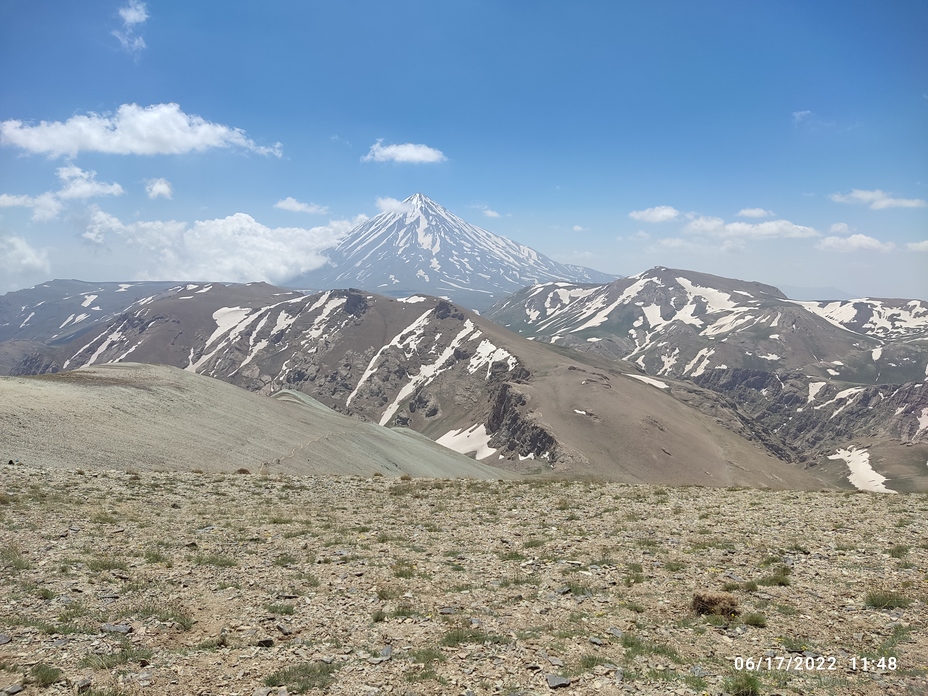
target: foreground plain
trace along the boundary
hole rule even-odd
[[[835,492],[798,492],[541,481],[495,481],[234,474],[47,469],[1,464],[0,510],[0,690],[20,684],[24,694],[242,694],[314,693],[349,694],[705,694],[919,694],[928,691],[928,574],[928,496]],[[772,667],[751,674],[735,671],[735,657],[767,660]],[[826,670],[777,670],[787,660],[817,663]],[[711,601],[701,614],[693,610],[694,594],[723,593]]]

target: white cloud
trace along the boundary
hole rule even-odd
[[[122,223],[118,218],[94,207],[83,238],[96,244],[105,244],[115,236],[146,251],[138,257],[145,264],[137,274],[143,278],[169,278],[202,279],[231,282],[263,281],[273,283],[283,283],[300,274],[319,267],[326,262],[323,251],[337,244],[358,221],[340,220],[332,221],[327,225],[310,228],[268,228],[247,214],[239,213],[223,218],[188,223],[175,220]]]
[[[845,235],[850,233],[850,227],[845,223],[841,222],[839,223],[835,223],[830,226],[830,232],[834,234],[838,234]]]
[[[412,212],[414,208],[412,204],[389,197],[383,197],[381,198],[377,198],[376,203],[377,208],[383,213],[389,213],[404,214]]]
[[[572,231],[577,233],[586,231],[587,230],[583,227],[579,225],[576,225],[572,227]]]
[[[172,184],[164,178],[146,180],[145,190],[149,199],[154,199],[158,197],[162,197],[171,200],[173,192]]]
[[[500,214],[497,212],[491,209],[487,208],[482,211],[485,216],[492,218],[499,218]]]
[[[32,217],[33,221],[46,221],[56,218],[64,206],[54,193],[47,192],[35,197],[24,195],[16,196],[5,194],[0,194],[0,208],[9,207],[25,207],[32,208],[33,212]]]
[[[848,203],[861,203],[868,204],[871,209],[882,209],[896,207],[925,207],[928,203],[922,199],[907,199],[895,198],[880,189],[870,191],[854,189],[848,194],[833,193],[828,196],[833,202]]]
[[[52,156],[69,155],[73,157],[82,151],[115,154],[155,155],[200,152],[213,148],[236,147],[264,155],[282,156],[281,144],[277,143],[272,147],[259,146],[240,129],[207,121],[201,117],[184,113],[176,102],[142,107],[136,104],[122,104],[115,114],[101,114],[77,115],[64,122],[41,121],[38,125],[29,125],[17,120],[0,121],[0,144],[17,147],[35,153],[46,153]]]
[[[17,275],[21,273],[50,273],[50,266],[46,251],[33,248],[24,238],[15,236],[0,236],[0,269],[11,275]]]
[[[907,243],[906,248],[911,251],[922,252],[928,252],[928,240],[923,241]]]
[[[775,214],[771,211],[760,208],[743,208],[736,214],[741,217],[747,217],[756,218],[769,217]]]
[[[9,207],[26,207],[32,209],[32,221],[46,221],[56,219],[65,206],[64,201],[106,195],[120,195],[125,192],[118,183],[108,184],[96,182],[96,171],[85,171],[74,165],[69,165],[57,169],[57,175],[63,186],[58,192],[46,192],[37,196],[0,194],[0,208]]]
[[[642,230],[637,230],[634,234],[630,236],[630,238],[642,240],[648,240],[651,236],[650,234]]]
[[[146,46],[144,38],[136,33],[149,17],[146,3],[139,0],[129,0],[128,5],[117,10],[123,22],[123,28],[111,32],[119,41],[123,49],[137,57]]]
[[[674,219],[679,215],[679,211],[670,206],[657,206],[639,211],[633,211],[629,213],[629,217],[641,221],[652,222],[656,223]]]
[[[700,234],[723,238],[791,238],[817,237],[821,234],[813,228],[796,224],[786,220],[775,220],[758,223],[736,222],[726,223],[720,218],[702,216],[690,221],[684,228],[685,233]]]
[[[823,129],[830,129],[835,127],[836,123],[832,121],[823,121],[815,112],[808,110],[792,112],[792,120],[794,128],[805,128],[815,131]]]
[[[383,162],[390,161],[406,163],[433,163],[445,161],[446,157],[440,150],[421,144],[406,143],[383,146],[383,139],[378,139],[376,143],[372,145],[369,152],[361,158],[361,161],[368,161]]]
[[[274,206],[276,208],[293,212],[300,212],[314,214],[325,214],[329,212],[328,207],[318,205],[314,203],[305,203],[298,201],[292,197],[288,197],[277,202]]]
[[[829,236],[821,240],[816,244],[816,248],[827,251],[845,252],[864,251],[870,251],[889,252],[895,248],[894,244],[890,242],[884,243],[874,238],[861,234],[854,234],[847,237]]]
[[[57,196],[62,199],[84,199],[98,196],[111,195],[118,196],[125,192],[119,183],[108,184],[95,182],[96,171],[85,171],[74,165],[69,165],[57,169],[57,174],[63,185],[61,190],[57,191]]]

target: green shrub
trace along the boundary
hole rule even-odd
[[[866,595],[865,602],[866,606],[879,609],[896,608],[904,608],[909,606],[912,601],[901,594],[896,592],[884,590],[871,591]]]
[[[63,674],[62,670],[43,663],[38,663],[32,667],[31,672],[32,676],[40,687],[47,687],[57,682],[62,678]]]
[[[317,662],[287,667],[271,674],[264,679],[264,684],[271,687],[284,686],[293,693],[302,694],[311,689],[324,689],[334,681],[334,674],[338,669],[338,665],[321,662]]]
[[[756,676],[741,672],[725,682],[725,690],[732,696],[759,696],[760,692],[760,682]]]

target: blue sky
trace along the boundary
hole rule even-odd
[[[4,0],[0,13],[0,292],[61,276],[101,281],[150,278],[284,281],[324,261],[325,251],[357,222],[420,190],[463,218],[561,260],[624,275],[664,265],[789,286],[837,287],[858,295],[928,298],[928,10],[925,2],[676,2],[644,3],[523,1],[271,3]]]

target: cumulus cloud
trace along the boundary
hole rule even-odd
[[[117,11],[123,22],[122,28],[111,32],[119,41],[123,49],[137,57],[146,46],[144,39],[137,33],[149,17],[146,3],[139,0],[129,0],[128,4]]]
[[[638,211],[633,211],[629,213],[629,217],[641,221],[656,223],[674,219],[679,215],[679,211],[670,206],[657,206]]]
[[[357,221],[341,220],[332,221],[327,225],[310,228],[269,228],[242,212],[227,217],[190,223],[179,221],[147,221],[123,223],[118,218],[94,207],[83,237],[87,240],[99,245],[120,239],[145,251],[140,257],[146,265],[138,275],[145,278],[183,278],[238,282],[263,281],[273,283],[283,283],[300,274],[323,265],[327,260],[323,252],[336,244],[347,234]]]
[[[906,248],[911,251],[922,252],[928,252],[928,240],[923,241],[907,243]]]
[[[859,203],[866,204],[872,209],[881,209],[897,207],[913,208],[918,207],[925,207],[928,203],[922,199],[910,199],[894,198],[889,194],[879,189],[870,191],[866,190],[853,189],[849,194],[834,193],[829,195],[830,200],[841,203]]]
[[[81,151],[115,154],[155,155],[200,152],[213,148],[227,148],[234,147],[264,155],[282,156],[282,145],[278,142],[272,147],[259,146],[240,129],[207,121],[200,116],[185,114],[176,102],[142,107],[136,104],[122,104],[115,114],[91,114],[74,116],[64,122],[41,121],[38,125],[26,124],[18,120],[0,121],[0,144],[17,147],[32,153],[43,153],[53,156],[68,155],[74,157]]]
[[[842,252],[867,251],[889,252],[895,248],[894,244],[890,242],[883,243],[876,239],[863,234],[854,234],[847,237],[829,236],[819,241],[816,245],[819,250]]]
[[[24,238],[16,236],[0,236],[0,267],[5,274],[14,275],[25,273],[50,273],[50,266],[46,251],[36,249],[29,244]]]
[[[57,196],[62,199],[85,199],[98,196],[111,195],[118,196],[125,192],[119,183],[106,184],[95,181],[96,171],[85,171],[74,165],[57,168],[57,174],[62,184],[62,188],[57,192]]]
[[[73,165],[57,168],[57,175],[63,187],[57,192],[46,192],[38,196],[0,194],[0,208],[9,207],[26,207],[32,209],[32,221],[48,221],[56,218],[63,209],[67,200],[88,198],[106,195],[120,195],[125,192],[118,183],[108,184],[95,181],[96,172],[83,170]]]
[[[839,222],[841,223],[835,223],[830,226],[830,232],[834,234],[844,235],[849,234],[851,230],[847,223]]]
[[[813,228],[799,225],[786,220],[774,220],[758,223],[736,222],[726,223],[722,218],[702,216],[692,219],[684,228],[684,232],[723,238],[792,238],[817,237],[821,234]]]
[[[572,231],[577,233],[587,231],[586,228],[583,227],[579,225],[575,225],[572,227]]]
[[[53,192],[47,192],[37,196],[0,194],[0,208],[11,207],[26,207],[32,209],[32,221],[47,221],[56,218],[63,208],[63,204]]]
[[[171,200],[173,192],[172,184],[164,178],[159,178],[146,180],[145,190],[149,199],[153,199],[161,197]]]
[[[492,218],[499,218],[501,214],[491,209],[487,208],[482,211],[485,216]]]
[[[775,214],[771,211],[760,208],[743,208],[737,214],[738,216],[743,217],[757,218],[770,217]]]
[[[378,139],[376,143],[372,145],[368,153],[362,157],[360,161],[369,162],[367,161],[384,162],[391,161],[405,163],[434,163],[446,161],[446,157],[440,150],[421,144],[406,143],[402,144],[383,145],[383,139]]]
[[[414,208],[413,204],[389,197],[383,197],[381,198],[377,198],[376,203],[377,208],[383,213],[389,213],[404,214],[412,212]]]
[[[314,214],[325,214],[329,212],[328,207],[323,206],[313,203],[308,204],[298,201],[292,197],[288,197],[277,202],[274,206],[276,208],[293,212],[300,212]]]

